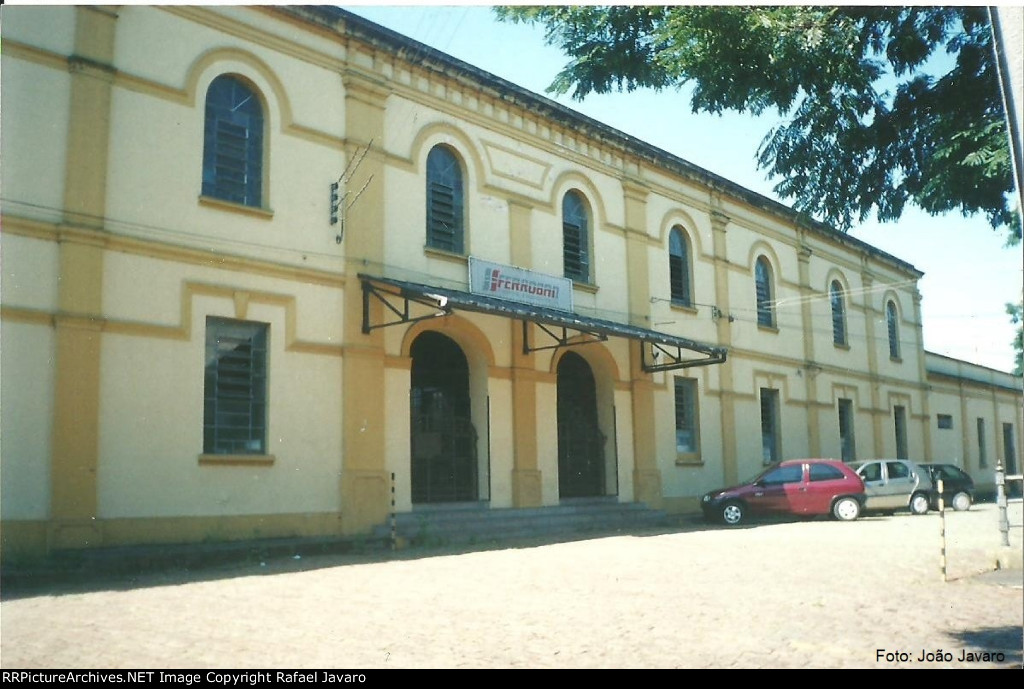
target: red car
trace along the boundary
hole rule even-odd
[[[862,509],[864,500],[864,483],[856,473],[841,461],[828,459],[793,459],[771,465],[754,479],[742,485],[711,491],[703,496],[701,505],[706,519],[723,521],[726,525],[737,525],[746,521],[750,516],[774,514],[805,515],[831,515],[844,522],[857,519]]]

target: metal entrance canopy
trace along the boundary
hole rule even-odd
[[[643,328],[544,307],[533,306],[462,291],[381,277],[359,274],[363,293],[362,332],[367,334],[376,329],[450,315],[456,310],[503,316],[522,321],[524,353],[604,341],[611,335],[641,341],[641,367],[647,373],[724,363],[727,355],[727,349]],[[374,323],[370,321],[370,299],[377,299],[396,319]],[[540,346],[529,346],[529,323],[536,324],[555,344]],[[410,304],[419,304],[430,311],[413,315]],[[702,355],[693,359],[692,354]]]

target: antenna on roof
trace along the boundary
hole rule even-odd
[[[348,186],[373,143],[372,138],[365,146],[358,150],[350,159],[348,164],[337,181],[330,185],[330,222],[331,226],[338,225],[338,231],[335,238],[337,244],[341,244],[344,236],[347,214],[369,185],[373,178],[372,174],[358,191],[353,195]]]

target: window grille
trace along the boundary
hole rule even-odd
[[[427,246],[433,248],[460,254],[464,252],[464,212],[463,203],[464,195],[462,169],[457,159],[445,146],[435,146],[428,155],[427,166]]]
[[[833,340],[835,345],[839,345],[844,346],[848,344],[847,338],[846,327],[845,301],[842,287],[838,281],[832,281],[830,288],[830,297],[832,312]]]
[[[979,463],[979,467],[987,467],[988,463],[987,450],[985,422],[984,419],[980,417],[976,419],[977,440]]]
[[[681,228],[676,227],[671,231],[670,238],[669,257],[671,298],[672,302],[691,307],[689,252],[688,243]]]
[[[839,399],[838,404],[839,427],[841,450],[841,458],[845,463],[856,460],[853,401],[849,399]]]
[[[261,103],[255,93],[238,79],[225,75],[215,78],[207,91],[205,122],[202,195],[208,196],[248,206],[259,207],[262,201],[263,144],[263,116]]]
[[[563,253],[564,275],[576,282],[590,283],[589,252],[589,225],[587,212],[583,200],[577,192],[568,192],[563,199]]]
[[[774,327],[775,321],[774,308],[772,302],[773,297],[772,290],[770,269],[767,261],[764,257],[760,257],[755,264],[755,278],[757,321],[759,326]]]
[[[762,441],[763,463],[768,464],[780,460],[779,427],[779,395],[778,390],[766,388],[760,388],[760,406]]]
[[[896,445],[896,459],[908,459],[907,431],[906,424],[906,411],[904,406],[894,406],[894,426]]]
[[[890,359],[900,359],[900,354],[898,316],[895,304],[889,300],[886,307],[886,313],[889,348]]]
[[[697,383],[696,379],[674,378],[675,411],[676,449],[678,453],[695,453],[699,452],[697,413]]]
[[[1017,466],[1013,423],[1002,423],[1003,432],[1004,468],[1007,474],[1014,475],[1018,474]]]
[[[206,328],[206,357],[204,395],[204,454],[266,454],[267,338],[268,325],[208,317]]]

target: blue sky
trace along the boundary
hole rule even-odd
[[[566,59],[557,49],[544,45],[541,28],[497,22],[486,5],[430,5],[390,6],[367,4],[344,8],[537,93],[670,152],[759,193],[781,201],[772,191],[773,184],[756,165],[755,154],[760,141],[776,120],[772,117],[756,118],[744,115],[692,115],[686,92],[638,92],[587,97],[582,103],[544,93]],[[1024,280],[1024,259],[1020,247],[1009,249],[1004,246],[1005,233],[994,232],[983,217],[963,218],[958,213],[934,218],[912,208],[896,223],[866,223],[853,229],[850,234],[908,262],[926,273],[920,284],[926,350],[1002,370],[1012,370],[1014,329],[1005,312],[1005,303],[1019,301]]]

